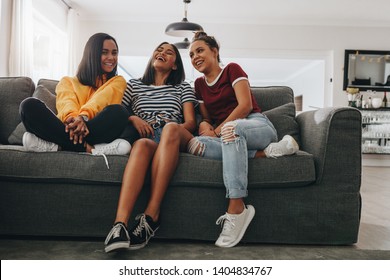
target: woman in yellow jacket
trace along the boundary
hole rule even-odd
[[[91,36],[85,47],[82,59],[75,77],[63,77],[56,87],[56,107],[58,112],[57,116],[41,101],[32,97],[25,99],[20,106],[21,119],[27,131],[23,136],[23,145],[27,151],[41,152],[62,150],[100,154],[127,154],[130,150],[130,145],[125,139],[118,139],[128,122],[128,113],[126,108],[121,105],[122,98],[126,87],[126,80],[117,74],[118,46],[115,39],[106,33],[98,33]]]

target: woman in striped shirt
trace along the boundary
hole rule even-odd
[[[119,249],[139,249],[144,247],[155,233],[159,226],[160,206],[164,195],[178,163],[180,151],[185,151],[188,143],[196,127],[194,106],[196,99],[191,86],[184,81],[185,75],[180,53],[174,45],[164,42],[155,49],[142,78],[138,80],[134,79],[129,80],[123,99],[123,103],[133,115],[128,118],[139,134],[141,138],[134,142],[128,162],[124,172],[115,222],[105,241],[105,251],[108,252]],[[151,193],[149,201],[144,213],[137,216],[136,223],[132,229],[128,232],[128,222],[139,194],[144,183],[149,166],[151,166]]]

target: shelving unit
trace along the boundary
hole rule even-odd
[[[360,109],[362,114],[362,152],[365,154],[390,154],[390,108],[381,108],[379,109]]]

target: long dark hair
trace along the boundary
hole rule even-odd
[[[166,84],[170,85],[174,85],[181,84],[185,79],[185,73],[183,64],[181,56],[176,46],[167,42],[161,42],[157,47],[153,52],[153,53],[148,63],[143,76],[141,80],[144,84],[149,85],[153,84],[155,81],[155,70],[153,66],[154,52],[164,44],[168,44],[173,47],[174,50],[176,54],[176,60],[175,62],[177,69],[174,70],[172,69],[167,79]]]
[[[214,48],[218,50],[218,54],[217,59],[220,64],[221,62],[221,60],[219,55],[219,51],[220,47],[218,42],[217,41],[214,36],[210,36],[206,34],[208,33],[201,31],[197,31],[199,32],[196,32],[192,40],[192,43],[196,41],[203,41],[208,45],[210,49],[212,49]]]
[[[96,89],[97,87],[97,81],[99,80],[103,83],[103,74],[105,74],[102,69],[101,64],[101,59],[103,47],[104,40],[113,40],[119,52],[117,41],[113,37],[105,33],[96,33],[90,37],[85,46],[83,56],[78,68],[76,76],[80,82],[84,85],[90,86]],[[107,73],[107,80],[117,75],[117,64],[111,73]]]

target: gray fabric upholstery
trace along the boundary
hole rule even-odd
[[[45,103],[46,106],[52,111],[56,114],[57,114],[56,103],[56,96],[48,89],[42,85],[38,85],[33,94],[33,97],[37,98]]]
[[[349,107],[320,109],[315,111],[303,112],[295,118],[294,95],[289,87],[253,88],[254,95],[263,111],[274,123],[280,138],[287,132],[300,140],[300,150],[297,154],[275,159],[261,158],[249,160],[247,203],[255,206],[256,214],[242,241],[249,242],[297,244],[351,244],[357,241],[360,221],[361,139],[361,116],[359,111]],[[13,146],[3,143],[0,148],[0,235],[73,236],[104,238],[110,229],[114,220],[122,177],[128,156],[108,156],[109,170],[105,164],[104,158],[83,153],[64,152],[36,153],[25,151],[22,146]],[[216,219],[226,211],[227,202],[222,176],[222,161],[210,160],[182,153],[179,159],[179,165],[168,188],[161,210],[161,226],[155,238],[210,240],[215,241],[221,230],[215,223]],[[4,142],[20,120],[18,118],[18,103],[33,92],[33,84],[24,89],[24,94],[16,93],[28,79],[6,78],[7,82],[0,81],[0,102],[8,110],[0,111],[2,119],[14,119],[12,125],[0,126],[0,133]],[[147,178],[132,215],[131,222],[134,216],[144,210],[150,191],[150,182]],[[54,90],[56,81],[40,80],[41,84]]]
[[[299,126],[295,118],[296,112],[294,103],[288,103],[263,112],[269,119],[273,124],[276,130],[278,135],[278,139],[282,139],[284,135],[289,135],[293,137],[300,144],[299,133]]]
[[[43,86],[42,85],[38,85],[35,90],[33,94],[33,97],[37,98],[44,102],[48,108],[54,112],[55,114],[57,113],[56,104],[56,98],[54,94],[53,94],[47,89]],[[26,131],[25,127],[24,127],[23,123],[19,123],[18,125],[8,138],[8,143],[12,145],[22,145],[22,139],[23,135]]]
[[[8,143],[11,145],[23,145],[22,140],[23,136],[26,131],[26,129],[23,123],[21,121],[10,135],[8,138]]]
[[[19,105],[21,101],[28,97],[32,96],[35,88],[35,85],[31,79],[26,77],[0,77],[0,102],[1,106],[0,115],[0,144],[8,144],[8,137],[20,122],[19,109]]]
[[[294,94],[291,88],[282,86],[274,86],[270,87],[262,87],[264,88],[256,87],[252,87],[252,91],[258,104],[263,112],[277,107],[289,103],[294,103]]]
[[[58,83],[58,80],[44,79],[40,79],[38,82],[37,86],[43,86],[47,89],[53,94],[56,95],[56,91],[55,90]]]
[[[124,167],[127,161],[127,156],[108,156],[109,170],[102,156],[94,156],[85,153],[81,154],[70,152],[32,153],[18,150],[13,151],[3,150],[0,145],[0,156],[9,163],[0,166],[0,174],[10,180],[16,180],[20,179],[45,183],[62,182],[87,183],[91,184],[99,183],[120,185]],[[299,154],[274,160],[275,159],[250,160],[249,167],[249,174],[250,186],[256,188],[294,187],[307,185],[315,181],[315,173],[312,155],[300,151]],[[222,162],[200,158],[189,154],[181,154],[179,167],[170,185],[179,185],[184,184],[196,186],[202,185],[209,187],[222,187]],[[279,168],[282,163],[287,168]],[[93,172],[86,172],[86,170],[93,170]],[[25,161],[27,155],[29,160]]]

